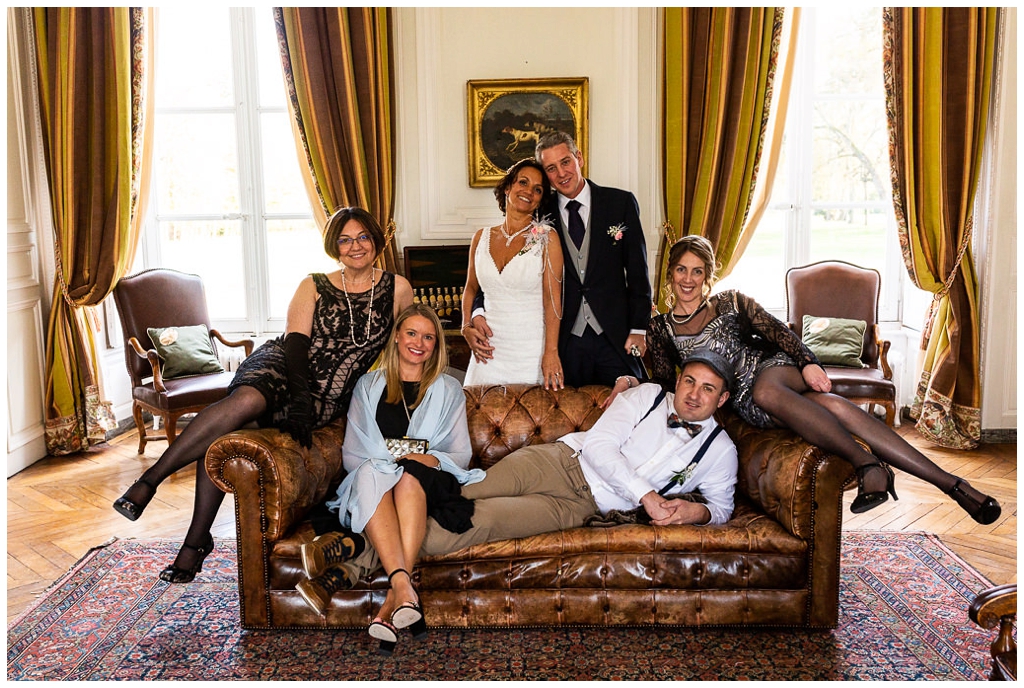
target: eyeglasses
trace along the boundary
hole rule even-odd
[[[372,237],[366,234],[361,234],[354,239],[346,236],[341,237],[337,240],[337,244],[340,250],[348,250],[352,247],[353,243],[357,241],[364,246],[372,245],[373,241]]]

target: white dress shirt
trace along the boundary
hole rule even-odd
[[[673,411],[673,393],[668,393],[656,409],[644,418],[662,389],[657,384],[642,384],[619,394],[589,431],[569,434],[559,440],[580,453],[580,464],[598,507],[603,514],[612,509],[627,510],[638,506],[642,497],[651,491],[658,492],[680,471],[690,464],[699,449],[718,423],[712,417],[702,422],[703,430],[692,439],[685,428],[668,428],[667,419]],[[706,499],[711,518],[709,524],[724,524],[732,515],[739,462],[735,445],[725,432],[720,432],[690,476],[682,485],[673,486],[671,493],[691,492],[698,489]]]

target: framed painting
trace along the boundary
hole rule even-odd
[[[547,131],[558,130],[571,134],[584,157],[584,176],[588,157],[588,77],[560,78],[473,80],[467,82],[467,101],[469,168],[470,187],[490,187],[495,185],[511,165],[524,158],[533,157],[538,138]]]

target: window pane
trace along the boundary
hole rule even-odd
[[[274,25],[272,9],[268,7],[257,7],[255,11],[256,20],[255,27],[257,46],[257,69],[259,85],[259,102],[262,107],[284,107],[286,103],[281,61],[276,30]]]
[[[816,36],[814,74],[815,91],[820,94],[835,94],[843,96],[869,94],[884,97],[882,74],[882,12],[880,7],[862,7],[848,3],[837,3],[830,6],[819,5],[815,8],[816,24]]]
[[[325,253],[320,232],[313,220],[276,220],[267,222],[267,242],[270,318],[284,318],[287,313],[287,307],[298,285],[306,275],[316,272],[329,273],[338,269],[338,265]]]
[[[865,267],[877,269],[884,277],[886,273],[886,241],[887,215],[879,210],[818,209],[814,211],[811,223],[810,262],[825,260],[841,260]]]
[[[889,172],[888,139],[883,100],[817,101],[814,107],[814,136],[813,140],[814,164],[812,179],[814,201],[838,203],[888,200],[891,187]]]
[[[212,107],[232,107],[233,91],[230,30],[228,8],[199,7],[191,3],[176,9],[167,6],[159,7],[157,21],[157,51],[155,67],[154,101],[157,108]]]
[[[778,210],[767,210],[762,218],[751,241],[731,274],[716,284],[714,292],[730,289],[735,289],[753,298],[766,309],[784,308],[785,304],[784,277],[785,273],[784,261],[786,212]]]
[[[311,210],[300,172],[299,160],[287,115],[283,113],[269,113],[261,115],[261,132],[263,139],[263,174],[265,183],[266,213],[310,214]]]
[[[192,115],[165,114],[158,116],[159,125],[156,132],[157,208],[160,215],[193,213],[202,214],[224,214],[240,212],[238,172],[234,118],[233,114],[212,114]]]
[[[240,221],[176,221],[159,223],[162,261],[163,266],[199,275],[203,280],[211,319],[245,318],[245,294],[242,253],[241,226]]]

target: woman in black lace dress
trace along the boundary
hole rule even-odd
[[[262,345],[241,364],[229,388],[229,396],[201,411],[163,454],[114,504],[115,510],[133,521],[139,518],[163,480],[185,466],[197,461],[195,503],[191,523],[175,562],[160,573],[162,579],[176,584],[192,581],[214,545],[210,530],[225,495],[210,480],[201,461],[213,440],[256,421],[261,427],[276,427],[287,432],[302,445],[310,448],[312,431],[345,415],[355,383],[373,364],[385,344],[396,314],[412,303],[412,289],[406,278],[374,268],[375,259],[385,245],[385,237],[378,223],[367,211],[358,208],[341,208],[329,218],[324,231],[324,250],[342,266],[331,274],[313,274],[303,279],[289,304],[285,334]]]
[[[653,380],[672,392],[678,363],[695,348],[707,347],[726,356],[735,365],[736,383],[730,402],[743,420],[757,427],[789,427],[809,442],[848,460],[858,472],[858,493],[850,509],[859,514],[886,502],[890,494],[896,499],[892,465],[930,483],[952,497],[974,520],[987,525],[997,520],[1002,510],[996,500],[977,491],[963,480],[939,467],[887,426],[847,400],[831,393],[831,382],[815,356],[787,326],[762,308],[756,301],[734,290],[709,295],[716,278],[716,262],[711,242],[700,236],[685,236],[671,247],[664,289],[670,310],[650,320],[647,335]],[[619,392],[638,383],[635,378],[619,377],[607,404]],[[859,437],[872,449],[869,454],[853,437]]]

